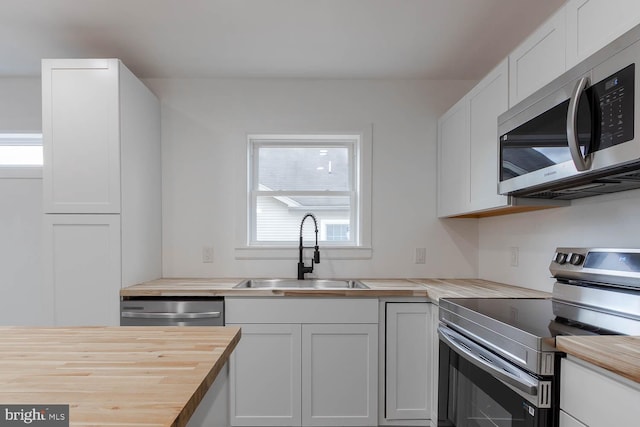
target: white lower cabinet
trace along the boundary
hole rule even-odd
[[[377,299],[227,298],[225,302],[226,324],[242,327],[242,337],[230,360],[230,425],[235,426],[377,426],[378,368],[378,303]]]
[[[235,324],[241,327],[242,338],[231,357],[230,368],[230,403],[231,425],[242,426],[292,426],[301,425],[301,324]]]
[[[51,254],[45,258],[45,274],[46,288],[51,291],[52,323],[56,326],[115,326],[119,324],[119,293],[121,286],[121,252],[120,215],[44,215],[44,235],[45,253]]]
[[[230,426],[229,415],[229,363],[226,363],[207,392],[187,423],[187,427],[226,427]]]
[[[560,408],[566,414],[561,417],[560,427],[596,427],[629,426],[638,425],[637,417],[638,405],[640,401],[640,384],[576,359],[565,358],[561,363]]]
[[[431,415],[431,374],[432,348],[431,303],[386,303],[386,363],[385,382],[386,386],[385,415],[386,420],[428,420]]]
[[[559,427],[588,427],[563,411],[561,409],[559,417]]]
[[[377,405],[378,329],[376,324],[317,324],[302,326],[302,358],[303,362],[302,377],[302,425],[315,426],[377,426]]]

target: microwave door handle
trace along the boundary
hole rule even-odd
[[[501,361],[480,348],[475,344],[457,333],[446,327],[440,326],[437,331],[440,339],[459,355],[472,364],[493,376],[500,381],[517,389],[531,396],[537,396],[538,392],[537,383],[529,381],[525,378],[521,378],[506,371],[499,366],[497,368],[495,365],[507,366],[507,363]],[[515,370],[512,366],[510,370]]]
[[[592,152],[583,157],[580,149],[577,123],[578,109],[580,97],[589,83],[589,77],[582,77],[576,84],[572,92],[567,113],[567,126],[566,131],[567,133],[568,145],[572,159],[577,170],[582,171],[588,170],[591,168],[593,157]]]

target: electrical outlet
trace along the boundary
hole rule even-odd
[[[202,262],[205,263],[213,263],[214,254],[214,250],[213,247],[207,246],[203,246],[202,251]]]
[[[511,247],[509,248],[510,252],[510,266],[514,267],[518,267],[519,261],[519,248],[517,247]]]
[[[426,262],[426,248],[416,248],[415,251],[415,263],[418,264],[425,264]]]

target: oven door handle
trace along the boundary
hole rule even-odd
[[[466,360],[494,377],[502,382],[519,390],[531,396],[537,396],[538,392],[538,382],[536,378],[504,361],[456,332],[442,325],[438,326],[438,334],[441,340],[446,344],[454,351]]]

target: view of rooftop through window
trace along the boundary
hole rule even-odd
[[[252,244],[294,243],[299,239],[301,217],[309,211],[318,217],[321,240],[335,244],[354,244],[354,237],[352,231],[357,205],[357,197],[354,153],[357,148],[358,136],[323,136],[298,138],[257,138],[251,141],[252,147],[251,214]],[[304,227],[305,242],[314,239],[313,227]]]

